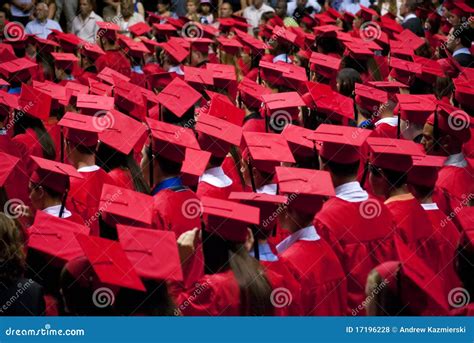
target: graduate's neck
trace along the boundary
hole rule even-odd
[[[337,187],[347,183],[357,181],[357,179],[356,175],[352,176],[347,176],[343,177],[339,176],[335,176],[335,175],[331,173],[331,177],[333,182],[334,187]]]
[[[407,194],[411,194],[409,190],[407,185],[406,184],[398,188],[390,188],[388,191],[387,198]]]
[[[41,209],[42,210],[43,210],[49,207],[61,205],[61,200],[59,199],[49,197],[45,197],[43,201],[43,205]]]
[[[75,159],[73,162],[74,167],[77,169],[85,167],[94,166],[96,163],[95,159],[95,155],[84,154],[80,154],[79,158]]]

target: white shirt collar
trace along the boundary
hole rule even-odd
[[[232,179],[231,179],[225,174],[223,169],[221,168],[223,167],[212,167],[214,168],[207,169],[199,179],[200,183],[202,181],[212,185],[213,186],[220,188],[228,187],[228,186],[232,185]]]
[[[445,166],[453,166],[463,168],[467,167],[467,162],[462,152],[461,153],[455,154],[448,156],[448,157],[444,163]]]
[[[358,181],[352,181],[354,182],[349,182],[341,185],[335,188],[336,197],[349,202],[360,202],[368,200],[368,193],[362,189]]]
[[[395,127],[398,125],[398,117],[396,116],[392,116],[394,117],[389,117],[383,118],[377,121],[374,125],[377,127],[382,124],[384,123],[389,125]]]
[[[50,215],[57,217],[59,217],[59,216],[61,205],[54,205],[56,206],[51,206],[44,209],[42,211]],[[67,218],[71,216],[73,214],[65,208],[64,208],[62,216],[62,218]]]
[[[256,193],[262,193],[266,194],[275,195],[277,194],[277,184],[268,184],[261,187],[256,190]]]
[[[259,261],[263,261],[274,262],[279,260],[277,255],[275,255],[271,249],[269,244],[267,243],[260,243],[258,244],[259,250]],[[255,257],[255,252],[253,248],[249,253],[252,257]]]
[[[417,18],[416,14],[412,13],[409,14],[404,18],[403,23],[405,23],[409,20],[415,18]]]
[[[469,49],[465,47],[460,49],[459,49],[455,51],[452,55],[454,57],[460,54],[468,54],[470,55],[471,53]]]
[[[420,205],[424,208],[423,209],[428,211],[429,210],[437,210],[439,209],[437,204],[435,203],[425,203],[427,204],[422,204]]]
[[[179,75],[184,75],[184,73],[180,66],[179,65],[177,66],[173,66],[169,68],[168,72],[173,72]]]
[[[305,228],[299,230],[293,233],[288,237],[278,244],[276,248],[279,254],[283,253],[286,250],[298,240],[311,241],[316,241],[320,239],[320,237],[317,233],[315,227],[311,225]]]
[[[96,165],[91,165],[93,166],[85,166],[77,169],[78,172],[92,172],[96,171],[100,169],[101,168]]]
[[[280,54],[274,57],[272,62],[274,63],[278,62],[291,63],[291,61],[288,55],[286,54]]]

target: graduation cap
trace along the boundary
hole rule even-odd
[[[76,240],[77,240],[100,282],[114,286],[123,287],[140,291],[146,291],[145,287],[119,242],[114,241],[98,237],[88,236],[81,234],[76,234]]]
[[[58,43],[52,40],[47,39],[43,39],[34,35],[33,36],[34,42],[36,46],[39,53],[50,53],[56,51],[60,46]]]
[[[0,152],[0,187],[4,187],[7,180],[15,168],[20,159],[4,152]]]
[[[90,94],[95,95],[108,97],[112,96],[113,88],[113,86],[99,81],[91,78],[88,78],[88,82],[90,90]]]
[[[190,86],[184,81],[178,78],[176,78],[170,83],[158,94],[157,101],[175,115],[180,118],[201,98],[201,95]]]
[[[152,29],[149,25],[144,22],[139,22],[133,25],[128,28],[129,32],[133,34],[135,37],[140,36],[142,36],[148,34]]]
[[[185,156],[182,166],[181,171],[183,184],[190,186],[195,186],[198,184],[200,176],[204,173],[208,166],[209,161],[211,157],[211,153],[207,151],[194,149],[188,148],[190,149],[186,149]]]
[[[404,94],[398,94],[396,95],[398,106],[399,111],[394,110],[395,114],[399,115],[401,119],[420,125],[424,125],[427,119],[436,109],[437,100],[435,96],[431,94],[424,95]]]
[[[48,95],[26,84],[22,84],[21,91],[18,101],[18,109],[23,113],[29,116],[42,120],[47,120],[49,117],[52,102],[52,98]]]
[[[442,78],[446,76],[440,64],[435,60],[430,59],[415,55],[413,57],[414,62],[420,64],[422,67],[422,73],[420,79],[427,83],[432,84],[436,82],[437,76]]]
[[[58,84],[48,81],[43,83],[33,80],[33,87],[37,90],[39,90],[44,93],[50,96],[52,100],[52,108],[57,109],[61,106],[65,106],[68,102],[68,98],[66,92],[66,88]]]
[[[74,34],[71,33],[55,32],[54,36],[58,41],[64,53],[75,53],[76,50],[82,46],[87,43]]]
[[[18,108],[18,97],[15,95],[6,92],[0,91],[0,116],[8,117],[12,111],[13,110],[17,108]]]
[[[225,52],[232,55],[238,55],[243,47],[243,45],[235,38],[227,38],[223,36],[217,38],[217,42],[220,44],[220,48]]]
[[[297,158],[303,159],[310,158],[317,159],[317,154],[316,141],[314,137],[314,131],[297,125],[289,124],[283,129],[282,134],[288,142],[289,147],[293,155]]]
[[[8,62],[12,60],[17,59],[13,48],[10,44],[0,43],[0,63]]]
[[[415,51],[411,47],[407,46],[402,42],[394,40],[390,40],[390,56],[398,58],[412,62],[413,60],[413,56],[415,55]]]
[[[94,61],[100,57],[100,56],[105,55],[105,52],[98,45],[90,43],[86,43],[81,46],[79,50],[79,53],[93,61]]]
[[[76,107],[84,114],[93,115],[97,114],[99,112],[106,112],[114,109],[114,98],[112,97],[103,96],[88,94],[78,94],[77,97]]]
[[[183,275],[181,267],[181,263],[177,245],[175,233],[166,231],[145,229],[131,226],[117,225],[117,230],[120,243],[128,258],[139,276],[144,279],[162,281],[183,281]]]
[[[67,140],[75,144],[88,147],[92,147],[96,145],[98,141],[98,133],[104,130],[108,125],[102,125],[99,118],[76,113],[71,112],[67,112],[58,123],[58,125],[67,129],[65,135]]]
[[[421,147],[412,141],[397,139],[370,137],[367,140],[370,150],[370,162],[373,166],[398,172],[407,173],[411,168],[413,163],[412,156],[423,156],[424,154]]]
[[[117,80],[125,82],[129,82],[130,78],[115,70],[108,67],[105,67],[97,76],[97,78],[101,80],[106,82],[111,85],[114,86],[116,81]]]
[[[454,94],[456,101],[464,107],[468,109],[474,109],[474,103],[472,100],[474,96],[474,85],[469,81],[461,78],[457,78],[453,80],[455,89]]]
[[[403,45],[408,47],[414,50],[416,50],[425,44],[425,40],[423,38],[419,37],[409,29],[404,29],[401,33],[397,34],[396,35],[396,39],[402,43]]]
[[[360,5],[360,10],[355,15],[363,19],[363,21],[373,21],[374,19],[374,17],[378,17],[378,13],[374,10],[370,8]]]
[[[54,53],[54,52],[50,54],[53,58],[55,66],[59,69],[68,70],[72,70],[74,65],[74,64],[78,62],[78,58],[73,54],[69,53]]]
[[[244,77],[240,82],[238,86],[239,93],[240,97],[240,101],[244,103],[247,108],[252,109],[259,109],[263,101],[262,95],[267,95],[273,92],[269,89],[260,85],[252,80],[246,77]]]
[[[202,91],[210,87],[214,87],[214,81],[213,74],[212,70],[206,70],[206,69],[184,66],[184,80],[188,83],[194,88],[199,91]]]
[[[172,44],[168,42],[161,44],[161,48],[169,55],[178,63],[180,63],[184,61],[188,56],[189,55],[189,51],[185,49],[185,48],[181,46],[176,44]]]
[[[335,196],[334,186],[329,172],[309,169],[284,167],[276,167],[276,177],[278,185],[279,193],[287,195],[291,200],[287,206],[295,210],[309,215],[313,215],[319,211],[323,204],[323,200],[327,197]]]
[[[352,120],[355,118],[354,107],[354,102],[352,98],[344,96],[332,90],[330,86],[323,84],[308,82],[309,96],[305,96],[308,107],[315,107],[318,112],[326,115],[328,119],[335,119],[340,122],[346,119]]]
[[[138,120],[143,121],[147,114],[147,105],[146,100],[142,92],[138,91],[141,87],[137,85],[127,82],[117,81],[114,91],[115,99],[115,103],[119,109],[123,112],[129,113],[130,115]]]
[[[75,238],[76,233],[88,236],[90,232],[90,228],[71,221],[53,216],[41,211],[36,211],[34,223],[28,229],[28,241],[27,245],[29,249],[33,249],[39,252],[54,258],[53,263],[63,264],[83,255],[83,250]]]
[[[384,91],[368,86],[356,82],[355,87],[355,102],[362,108],[371,112],[376,112],[380,105],[387,103],[388,99],[388,94]]]
[[[144,58],[142,57],[146,54],[152,53],[151,52],[147,47],[145,44],[140,41],[137,41],[124,35],[119,35],[118,38],[118,42],[121,48],[122,48],[126,55],[137,58]]]
[[[391,73],[390,71],[390,76],[398,81],[409,85],[412,84],[416,77],[420,77],[422,73],[422,67],[420,64],[392,57],[390,60],[390,68],[392,68]]]
[[[245,115],[245,110],[239,108],[232,104],[224,95],[216,93],[216,95],[212,97],[211,101],[210,101],[208,114],[219,118],[227,121],[233,124],[242,127]]]
[[[5,78],[11,82],[21,82],[26,83],[31,77],[31,69],[37,67],[36,63],[25,57],[22,58],[14,59],[0,64],[0,74]]]
[[[265,107],[267,116],[277,115],[277,112],[286,115],[288,120],[288,116],[292,119],[297,119],[299,112],[299,107],[306,105],[297,92],[285,92],[283,93],[276,93],[266,94],[261,96]]]
[[[283,77],[282,78],[283,73],[289,73],[289,68],[287,64],[281,63],[272,63],[264,60],[260,60],[259,65],[259,76],[268,83],[273,86],[284,86],[285,84]]]
[[[227,88],[231,85],[235,84],[237,78],[234,66],[230,65],[219,64],[207,63],[206,66],[207,69],[212,71],[213,76],[214,80],[215,86],[219,88]]]
[[[30,178],[30,181],[40,186],[42,186],[55,192],[62,194],[68,192],[70,185],[70,178],[74,178],[83,179],[82,175],[71,165],[58,162],[34,156],[30,156],[37,166]]]
[[[245,242],[249,233],[247,229],[250,225],[257,225],[260,221],[260,209],[252,206],[246,205],[231,201],[204,196],[201,198],[202,212],[206,222],[205,229],[206,231],[217,235],[226,240],[237,242]]]
[[[469,141],[471,134],[470,129],[471,121],[470,117],[467,113],[460,109],[442,101],[438,101],[437,106],[437,110],[429,116],[426,122],[434,127],[435,132],[438,131],[447,135],[454,137],[463,143]],[[435,139],[439,139],[439,137],[435,137]]]
[[[95,22],[98,27],[97,33],[97,37],[101,38],[102,37],[107,38],[111,40],[116,40],[117,33],[121,30],[119,26],[111,22]]]
[[[330,79],[332,79],[338,71],[340,67],[342,59],[315,52],[312,52],[310,59],[311,70],[314,71],[324,77]]]
[[[320,25],[322,26],[318,26],[314,27],[313,31],[316,36],[316,37],[335,38],[337,37],[337,31],[341,31],[342,29],[341,27],[334,25]]]
[[[185,38],[185,39],[190,45],[189,44],[190,50],[190,55],[192,51],[193,50],[198,51],[207,54],[209,51],[209,45],[213,43],[213,40],[212,40],[208,38]]]
[[[369,81],[367,84],[371,86],[389,93],[389,95],[392,99],[395,94],[400,93],[400,89],[407,89],[410,87],[409,86],[403,83],[396,81]]]
[[[223,119],[218,118],[214,116],[206,114],[201,114],[197,121],[195,129],[199,134],[198,139],[201,149],[211,152],[214,156],[221,157],[225,157],[228,153],[231,146],[240,146],[242,135],[242,129],[241,127]]]
[[[438,172],[444,165],[446,157],[440,156],[436,156],[427,155],[423,156],[413,156],[413,166],[410,170],[408,176],[408,183],[418,186],[422,186],[432,188],[435,186],[438,176]]]
[[[342,164],[349,164],[354,163],[360,160],[362,156],[361,148],[369,136],[371,135],[372,131],[359,128],[335,125],[321,124],[314,132],[313,138],[321,145],[318,145],[319,151],[319,155],[326,160]]]
[[[374,52],[366,46],[353,41],[344,41],[343,44],[344,45],[346,49],[344,53],[345,56],[349,56],[355,59],[356,60],[366,60],[374,56]]]

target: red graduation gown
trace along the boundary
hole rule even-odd
[[[104,53],[106,54],[101,56],[96,60],[95,65],[99,74],[104,68],[108,67],[116,71],[121,73],[126,76],[131,76],[131,65],[129,60],[118,50],[109,50]]]
[[[30,156],[43,157],[43,152],[42,147],[36,134],[33,129],[26,129],[25,133],[17,135],[12,138],[12,142],[16,145],[22,159],[26,165],[26,170],[30,176],[34,169],[34,164]]]
[[[469,303],[469,304],[463,307],[456,309],[452,310],[450,313],[451,316],[474,316],[474,303]]]
[[[231,180],[232,178],[232,186],[234,187],[233,191],[237,192],[241,192],[243,191],[243,187],[238,168],[232,156],[226,156],[222,165],[224,172]]]
[[[394,235],[394,226],[392,217],[385,205],[370,195],[368,200],[361,202],[349,202],[336,197],[332,198],[326,202],[320,212],[315,215],[314,224],[318,233],[328,242],[337,256],[347,277],[348,297],[348,303],[347,314],[349,315],[366,299],[365,288],[367,277],[371,270],[381,263],[398,259],[395,248]],[[357,310],[357,315],[365,315],[365,309]]]
[[[99,236],[98,214],[100,198],[102,191],[102,186],[105,184],[110,184],[115,185],[112,179],[102,168],[91,172],[80,172],[84,179],[70,178],[71,187],[67,201],[66,206],[71,212],[76,213],[81,216],[87,226],[91,226],[91,235]]]
[[[435,233],[435,229],[432,224],[426,212],[417,200],[409,193],[389,198],[385,203],[390,211],[395,222],[398,233],[402,239],[412,251],[416,253],[432,270],[436,272],[439,265],[439,261],[443,253],[439,243],[441,243]]]
[[[155,229],[175,232],[177,238],[183,233],[194,228],[201,227],[200,216],[200,202],[197,196],[192,190],[187,188],[177,191],[170,189],[165,189],[160,191],[154,196],[153,213],[153,226]],[[200,279],[204,274],[204,259],[201,247],[198,247],[194,255],[187,261],[183,264],[183,274],[185,278],[185,287],[188,288],[192,282]]]
[[[107,173],[113,180],[115,185],[119,187],[129,189],[135,191],[135,187],[129,170],[125,170],[120,168],[116,168]]]
[[[302,291],[301,298],[303,315],[323,316],[336,315],[345,315],[347,311],[347,284],[345,279],[344,272],[339,262],[337,257],[328,244],[322,239],[315,241],[308,241],[300,240],[294,243],[286,250],[281,254],[282,258],[286,259],[290,268],[296,279],[300,281]]]
[[[466,207],[465,200],[470,194],[474,194],[474,170],[470,166],[464,167],[466,168],[451,166],[445,166],[439,171],[436,186],[451,195],[453,202],[454,200],[452,211],[457,207]]]
[[[217,187],[203,181],[200,181],[197,186],[196,195],[200,198],[204,197],[202,196],[207,196],[216,198],[221,199],[228,199],[229,196],[232,191],[232,185],[231,185],[224,187]]]

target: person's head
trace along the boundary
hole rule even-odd
[[[198,9],[197,1],[195,0],[187,0],[186,5],[187,13],[189,14],[193,14],[197,13]]]
[[[452,27],[449,33],[447,43],[447,48],[452,52],[462,48],[470,48],[473,37],[473,30],[464,25],[458,25]]]
[[[2,9],[0,9],[0,27],[3,27],[4,26],[7,19],[7,12]]]
[[[282,19],[286,17],[287,11],[287,1],[285,0],[278,0],[276,4],[275,11],[276,15]]]
[[[48,5],[44,2],[40,2],[36,5],[35,10],[35,16],[38,20],[42,22],[46,20],[47,20],[48,15],[49,11]]]
[[[0,282],[9,284],[23,275],[25,268],[25,259],[23,243],[20,233],[21,232],[13,219],[9,218],[6,214],[0,212],[0,242],[2,242],[2,249],[0,249],[0,273]]]
[[[61,204],[63,194],[55,191],[49,188],[36,183],[30,181],[28,186],[29,192],[29,198],[31,202],[33,208],[38,210],[42,210],[50,206]]]
[[[177,162],[173,161],[153,152],[150,145],[146,145],[142,150],[142,157],[141,161],[140,166],[144,179],[149,183],[150,179],[150,163],[152,163],[153,177],[153,184],[148,185],[151,187],[158,183],[162,180],[170,177],[174,177],[179,175],[182,167],[182,163]]]
[[[191,53],[191,66],[193,66],[195,67],[199,65],[208,59],[208,53],[206,53],[197,49],[193,49]]]
[[[254,0],[253,3],[253,4],[256,9],[260,9],[262,6],[264,2],[263,0]]]
[[[336,79],[336,83],[337,91],[341,94],[345,96],[352,97],[354,92],[356,83],[362,83],[361,77],[359,72],[354,69],[350,68],[343,68],[338,74]]]
[[[162,14],[168,12],[170,9],[171,5],[171,1],[169,0],[159,0],[157,4],[157,7],[158,13]]]
[[[341,184],[353,181],[356,179],[359,168],[360,163],[359,161],[349,164],[344,164],[331,161],[319,156],[319,162],[320,170],[328,171],[331,175],[331,177],[335,186],[336,187]]]
[[[400,15],[404,17],[411,13],[413,13],[417,10],[416,9],[418,2],[417,0],[403,0],[401,5],[400,8]]]
[[[409,140],[413,140],[423,133],[424,125],[425,124],[420,124],[412,122],[402,119],[400,119],[400,131],[403,138]]]
[[[296,0],[296,4],[298,8],[305,8],[307,4],[308,0]]]
[[[88,17],[91,12],[96,10],[96,0],[79,0],[79,6],[80,14],[84,17]]]
[[[133,0],[120,0],[120,8],[121,14],[125,19],[132,17],[134,13],[134,5]]]
[[[90,146],[86,146],[78,144],[66,139],[65,149],[65,153],[66,157],[71,163],[71,164],[77,168],[81,163],[85,163],[89,165],[95,164],[95,155],[96,145]]]
[[[220,7],[219,10],[219,17],[222,18],[227,18],[231,17],[233,13],[232,6],[229,2],[223,2]]]
[[[427,154],[431,155],[448,156],[454,154],[461,153],[463,145],[470,138],[468,127],[452,126],[456,128],[449,131],[440,129],[440,123],[435,129],[435,123],[429,118],[423,129],[423,137],[421,141]],[[459,115],[458,119],[453,120],[453,123],[459,124],[454,120],[461,120]],[[440,116],[438,120],[443,120]],[[455,124],[449,123],[450,126]]]
[[[380,168],[371,164],[369,167],[370,169],[369,181],[375,194],[382,197],[389,198],[394,191],[401,189],[406,186],[407,180],[407,173],[393,170]]]
[[[43,157],[48,159],[55,160],[56,156],[56,152],[54,143],[51,137],[45,128],[43,123],[40,119],[32,117],[26,114],[21,111],[15,111],[15,117],[13,129],[13,135],[24,134],[27,129],[32,129],[35,133],[40,144],[42,148],[43,153]]]
[[[211,4],[210,0],[201,0],[200,5],[200,10],[202,14],[206,15],[210,13],[211,11]]]

